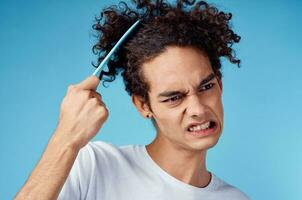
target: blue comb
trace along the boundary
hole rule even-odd
[[[140,20],[137,20],[124,34],[118,41],[115,45],[106,56],[94,72],[93,75],[97,76],[99,79],[101,71],[103,71],[104,67],[108,64],[108,62],[112,55],[117,49],[121,44],[127,37],[138,24]]]

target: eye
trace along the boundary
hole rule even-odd
[[[163,101],[164,102],[174,102],[180,99],[181,99],[182,96],[178,95],[179,96],[174,96],[170,98]]]
[[[201,87],[200,90],[201,91],[203,91],[211,89],[215,84],[214,83],[210,83],[208,84],[207,84]]]

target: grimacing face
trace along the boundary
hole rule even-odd
[[[133,101],[140,113],[145,117],[149,112],[157,123],[157,133],[156,140],[160,140],[161,144],[171,145],[175,147],[195,151],[199,151],[206,150],[214,146],[218,141],[222,131],[223,127],[222,85],[220,80],[215,76],[208,58],[202,51],[192,47],[186,47],[168,46],[165,51],[153,59],[143,64],[142,68],[144,77],[150,86],[149,96],[151,111],[147,104],[135,97],[131,97]],[[192,123],[196,123],[203,126],[210,124],[209,130],[205,133],[193,134],[192,128],[190,132],[188,128],[192,127]]]

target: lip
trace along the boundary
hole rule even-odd
[[[186,130],[187,134],[188,134],[194,137],[202,137],[213,134],[216,130],[218,126],[218,123],[215,121],[211,120],[207,120],[207,121],[205,121],[201,123],[192,123],[188,126]],[[191,132],[187,129],[193,125],[197,125],[202,124],[208,121],[213,122],[216,124],[214,126],[209,129],[197,131]]]
[[[206,120],[202,122],[198,122],[190,123],[186,128],[187,132],[188,130],[191,126],[193,126],[200,125],[205,123],[209,121],[211,122],[215,122],[215,125],[217,125],[217,122],[213,120],[209,119],[210,120]]]

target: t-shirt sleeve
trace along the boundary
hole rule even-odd
[[[77,166],[77,162],[76,160],[68,176],[58,197],[59,200],[68,199],[72,199],[77,200],[81,199],[80,192],[80,185],[78,173],[76,168],[79,166]]]
[[[87,145],[81,149],[78,154],[76,159],[66,180],[59,194],[58,199],[59,200],[65,200],[70,199],[77,200],[84,199],[85,195],[85,187],[83,186],[87,185],[86,181],[88,181],[88,177],[90,177],[91,170],[91,165],[92,161],[89,153],[91,146]],[[82,177],[87,177],[87,180],[86,178]]]
[[[120,161],[122,157],[119,151],[115,146],[105,142],[99,141],[94,142],[90,142],[80,150],[78,155],[75,161],[58,197],[59,200],[71,199],[73,200],[88,199],[86,200],[95,199],[101,199],[109,193],[113,189],[109,186],[112,180],[113,181],[117,180],[116,169],[118,166],[118,161]]]

